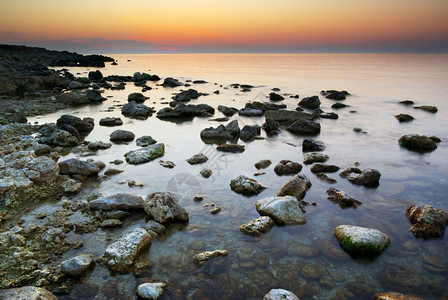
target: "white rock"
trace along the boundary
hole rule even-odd
[[[283,197],[271,197],[263,199],[258,200],[255,204],[257,210],[261,215],[265,215],[269,216],[278,223],[283,224],[291,225],[292,224],[305,224],[306,222],[305,216],[300,207],[298,201],[295,197],[291,196],[287,196]]]
[[[139,285],[137,289],[137,295],[142,298],[145,299],[149,299],[154,300],[159,299],[163,295],[166,285],[165,283],[146,283]]]
[[[271,291],[267,294],[264,296],[263,300],[299,300],[299,299],[296,295],[289,291],[282,289],[271,289]]]

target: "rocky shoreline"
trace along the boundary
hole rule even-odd
[[[102,181],[99,174],[107,166],[103,161],[91,159],[62,159],[62,155],[67,152],[89,153],[113,147],[113,143],[133,142],[136,137],[134,133],[124,130],[115,130],[110,137],[111,143],[100,141],[86,141],[86,137],[98,122],[100,126],[122,126],[122,118],[108,118],[97,120],[62,114],[55,124],[32,125],[27,123],[27,117],[54,112],[69,106],[100,103],[105,100],[100,94],[103,89],[125,89],[125,85],[130,82],[144,91],[152,88],[146,82],[162,80],[157,76],[138,72],[130,76],[104,76],[99,70],[90,72],[88,77],[77,78],[67,71],[53,71],[47,67],[78,66],[101,67],[115,59],[102,56],[83,56],[73,53],[49,51],[39,48],[0,45],[0,72],[1,76],[0,95],[0,262],[0,296],[15,297],[29,294],[33,297],[54,298],[45,288],[56,294],[64,294],[98,263],[107,266],[112,274],[143,273],[147,265],[136,260],[140,253],[151,246],[151,241],[163,235],[168,225],[174,223],[189,223],[189,214],[174,194],[161,191],[149,194],[143,198],[132,194],[84,195],[83,185],[90,180]],[[304,165],[321,180],[331,184],[337,181],[328,175],[339,171],[339,177],[355,185],[376,188],[381,180],[381,172],[372,168],[360,169],[356,166],[340,167],[326,163],[325,143],[311,138],[321,132],[320,118],[338,118],[337,113],[321,111],[319,96],[303,98],[294,111],[280,103],[285,97],[274,92],[269,95],[270,102],[249,102],[241,109],[219,105],[216,109],[228,118],[236,114],[247,118],[264,116],[265,122],[259,125],[246,125],[240,128],[237,120],[204,129],[198,133],[205,144],[216,144],[218,152],[243,153],[246,148],[237,141],[249,142],[259,138],[263,129],[270,136],[285,130],[293,134],[309,137],[303,141]],[[303,164],[289,160],[282,160],[273,167],[276,175],[288,177],[275,196],[257,200],[254,208],[261,216],[237,227],[241,232],[252,237],[259,237],[276,226],[307,224],[306,207],[315,204],[305,201],[306,194],[313,184],[302,172]],[[145,105],[146,97],[140,93],[129,94],[127,103],[122,106],[121,113],[126,118],[144,120],[154,115],[161,120],[191,119],[197,117],[211,118],[215,113],[215,108],[207,104],[185,104],[189,101],[207,95],[190,88],[173,96],[169,106],[157,111]],[[377,229],[341,224],[334,228],[334,235],[343,250],[353,257],[373,258],[381,254],[393,242],[389,236]],[[71,232],[82,234],[94,233],[99,228],[113,228],[121,226],[131,212],[145,220],[145,225],[125,231],[120,237],[110,242],[103,254],[99,257],[87,252],[56,265],[55,258],[70,250],[82,248],[83,242],[68,239]],[[412,223],[411,231],[416,237],[431,238],[443,236],[448,222],[448,212],[423,204],[417,204],[402,208]],[[123,158],[129,165],[144,164],[164,156],[165,144],[154,140],[149,136],[140,136],[136,141],[138,149],[126,153]],[[439,138],[408,133],[396,141],[402,147],[421,153],[436,150]],[[229,182],[229,190],[250,197],[260,194],[267,187],[255,179],[241,174]],[[145,299],[159,299],[169,287],[168,282],[144,282],[136,288],[138,297]],[[338,190],[330,187],[327,191],[329,200],[344,208],[356,208],[363,203]],[[190,259],[200,267],[205,266],[209,260],[218,260],[230,254],[227,249],[203,250]],[[57,203],[61,204],[55,211],[40,215],[34,220],[22,220],[22,215],[40,203]],[[299,299],[292,292],[274,288],[263,299]],[[322,97],[341,102],[351,95],[346,91],[327,90],[320,93]],[[392,293],[371,295],[378,299],[417,299],[410,296]],[[185,160],[192,165],[205,163],[208,159],[202,152]],[[172,78],[164,78],[162,87],[191,86]],[[272,162],[266,159],[255,163],[256,170],[269,168]],[[234,83],[233,87],[244,92],[254,87]],[[205,178],[211,177],[212,170],[203,167],[200,174]],[[436,114],[437,108],[431,106],[414,107]],[[163,167],[173,168],[176,163],[168,161],[158,161]],[[82,215],[82,221],[74,222],[69,219],[74,215]],[[219,214],[222,208],[213,204],[212,214]],[[113,176],[122,170],[108,169],[108,176]]]

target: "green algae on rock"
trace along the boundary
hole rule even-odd
[[[163,156],[165,152],[165,148],[163,143],[160,143],[152,145],[128,152],[124,155],[126,160],[129,164],[141,164],[149,162],[159,157]]]
[[[377,255],[384,251],[385,248],[390,244],[391,240],[387,235],[380,231],[375,229],[356,226],[348,225],[340,225],[333,229],[334,234],[340,245],[342,249],[351,254],[360,255]]]

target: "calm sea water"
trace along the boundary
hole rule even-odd
[[[122,117],[124,124],[120,129],[132,130],[137,136],[149,135],[166,145],[166,155],[161,159],[175,161],[176,167],[172,169],[162,168],[156,161],[136,166],[125,164],[116,167],[109,163],[136,147],[135,143],[114,146],[108,150],[100,151],[93,157],[125,172],[100,183],[94,183],[86,189],[85,194],[126,192],[143,196],[156,191],[174,191],[191,216],[188,225],[171,225],[167,233],[156,239],[139,260],[152,262],[142,276],[127,275],[111,276],[106,268],[98,265],[88,279],[77,285],[66,298],[133,299],[138,283],[148,281],[165,281],[169,283],[165,299],[260,299],[272,288],[284,288],[292,291],[302,299],[369,299],[377,292],[394,291],[419,296],[426,299],[447,299],[448,259],[445,255],[448,243],[446,238],[424,240],[415,238],[409,230],[410,224],[403,211],[410,204],[426,203],[448,211],[448,84],[448,55],[292,54],[200,54],[194,55],[113,55],[120,65],[100,69],[104,75],[132,75],[136,71],[176,78],[181,81],[202,79],[209,83],[191,86],[201,92],[210,93],[190,103],[206,103],[216,108],[220,104],[242,108],[249,101],[269,101],[266,97],[274,87],[282,89],[280,93],[300,95],[300,99],[318,94],[322,90],[331,89],[348,90],[352,95],[343,102],[351,107],[335,111],[339,116],[338,120],[321,119],[322,132],[314,138],[325,142],[330,159],[327,163],[345,167],[360,163],[360,168],[376,168],[382,173],[379,187],[371,189],[353,185],[335,173],[329,175],[339,181],[331,185],[320,180],[305,165],[302,171],[313,183],[304,200],[318,204],[307,208],[307,224],[299,226],[277,226],[259,238],[248,237],[238,231],[238,226],[259,216],[254,205],[256,200],[273,196],[290,176],[276,176],[272,167],[283,158],[302,163],[301,143],[305,137],[291,134],[284,130],[277,136],[261,135],[267,139],[245,143],[246,151],[241,154],[223,154],[201,141],[199,134],[202,129],[219,124],[204,118],[181,122],[162,121],[153,116],[144,121],[128,119],[122,116],[118,105],[127,102],[127,95],[141,90],[130,83],[124,91],[105,91],[103,95],[110,98],[100,105],[69,109],[54,114],[34,117],[33,122],[55,122],[59,116],[66,113],[95,118],[96,126],[86,139],[108,141],[110,133],[118,128],[99,127],[98,123],[101,117]],[[343,223],[380,229],[391,237],[392,243],[383,254],[372,260],[354,259],[341,250],[333,235],[333,228]],[[121,229],[100,230],[96,234],[71,237],[84,240],[84,248],[66,253],[65,258],[86,252],[100,256],[109,242],[106,238],[114,238],[130,228],[144,225],[144,216],[136,215],[125,222]],[[257,180],[269,187],[258,196],[244,197],[230,190],[229,181],[239,175],[251,176],[257,171],[253,164],[262,159],[269,159],[274,163]],[[420,154],[400,148],[397,141],[402,135],[412,133],[434,135],[442,139],[436,151]],[[332,185],[364,203],[358,209],[343,209],[327,200],[325,191]],[[149,99],[145,104],[160,109],[182,88],[164,88],[148,82],[153,89],[144,93]],[[194,264],[191,257],[198,252],[225,248],[230,252],[227,257],[214,259],[201,269]],[[198,173],[205,165],[191,166],[184,160],[199,152],[207,154],[210,159],[206,165],[215,172],[209,179],[202,178]],[[400,105],[398,101],[411,99],[418,105],[436,105],[440,112],[433,114]],[[265,119],[234,116],[242,126],[248,124],[262,124]],[[407,113],[416,117],[411,123],[400,124],[393,116],[400,113]],[[251,92],[243,92],[228,86],[233,83],[255,85]],[[212,215],[209,208],[201,205],[210,201],[223,208],[219,214]],[[320,97],[323,111],[331,112],[334,101]],[[69,68],[76,76],[87,76],[89,68]],[[286,97],[283,103],[294,110],[299,100]],[[203,203],[194,203],[191,198],[198,193],[207,195]],[[144,187],[130,187],[122,182],[133,180],[143,183]],[[353,127],[361,127],[367,133],[355,133]],[[66,158],[80,156],[70,153]],[[214,117],[222,117],[217,110]]]

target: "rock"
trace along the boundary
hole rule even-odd
[[[305,278],[309,279],[313,279],[315,280],[320,278],[321,277],[321,273],[318,266],[314,265],[306,265],[302,268],[301,273],[301,275]]]
[[[129,94],[127,100],[129,102],[133,101],[137,103],[144,103],[148,97],[145,97],[142,93],[136,92]]]
[[[121,112],[124,116],[131,118],[140,119],[145,120],[155,112],[153,109],[143,104],[137,104],[134,100],[123,105]]]
[[[218,151],[236,153],[241,153],[245,151],[245,147],[244,145],[232,144],[224,144],[217,146],[217,148],[216,148]]]
[[[441,141],[441,139],[435,136],[430,136],[432,137],[429,137],[432,141],[436,143],[440,143]]]
[[[82,183],[77,181],[73,179],[67,179],[60,185],[64,190],[65,193],[77,193],[81,191],[82,189]]]
[[[218,111],[219,111],[225,115],[225,116],[230,117],[237,113],[238,111],[239,110],[233,107],[229,107],[221,105],[218,106]]]
[[[58,127],[60,127],[64,125],[69,125],[75,128],[79,133],[83,134],[87,134],[93,130],[94,126],[95,125],[86,120],[83,120],[78,117],[69,115],[62,115],[57,121],[56,123]]]
[[[311,172],[315,173],[326,172],[337,172],[340,168],[337,166],[333,165],[329,165],[318,163],[316,163],[310,168]]]
[[[157,143],[156,139],[155,141],[151,136],[141,136],[143,137],[139,137],[136,141],[137,146],[142,147],[146,147],[153,144]]]
[[[395,118],[400,122],[408,122],[413,120],[414,119],[411,115],[405,114],[397,114],[399,115],[395,115]]]
[[[70,125],[62,125],[57,129],[65,131],[69,133],[73,136],[77,138],[78,142],[79,141],[81,140],[81,136],[78,130],[72,126]]]
[[[414,101],[409,100],[406,100],[398,102],[400,104],[407,105],[411,105],[415,104]]]
[[[246,142],[255,139],[256,136],[260,135],[261,131],[261,127],[257,125],[245,125],[241,131],[240,132],[240,138],[241,140]]]
[[[110,148],[111,148],[112,144],[110,143],[105,143],[101,141],[98,141],[94,142],[89,142],[87,145],[87,147],[91,150],[95,151],[99,149],[104,150]]]
[[[159,160],[159,164],[164,167],[167,168],[171,169],[175,167],[176,166],[174,162],[171,161]]]
[[[19,113],[16,114],[13,121],[15,123],[19,123],[26,124],[28,121],[25,115],[25,114],[19,112]]]
[[[346,95],[349,95],[349,93],[345,91],[328,90],[326,91],[322,91],[321,94],[325,96],[327,99],[338,100],[344,100],[346,99]]]
[[[81,83],[76,81],[71,81],[68,86],[68,89],[72,89],[70,90],[77,89],[81,89],[85,86]]]
[[[261,234],[266,232],[270,230],[275,224],[274,220],[273,220],[268,216],[263,216],[253,220],[248,223],[239,226],[239,230],[244,233],[248,235],[255,236],[260,236]]]
[[[118,219],[106,219],[108,220],[104,220],[100,225],[100,227],[104,228],[108,228],[117,227],[122,225],[122,221],[121,221]]]
[[[94,70],[96,71],[91,71],[88,73],[88,77],[91,81],[96,82],[101,81],[99,80],[103,79],[103,74],[98,70]]]
[[[302,151],[305,152],[320,151],[324,151],[326,147],[324,143],[322,141],[309,139],[304,139],[302,143]]]
[[[94,255],[90,254],[84,254],[69,259],[62,262],[61,262],[60,266],[62,270],[63,273],[70,276],[79,276],[83,274],[85,272],[94,264],[93,259],[94,259]]]
[[[222,118],[217,118],[209,119],[208,121],[222,122],[226,122],[230,120],[229,119],[228,117],[220,117]]]
[[[354,167],[348,167],[344,169],[339,173],[340,177],[345,178],[350,177],[348,176],[352,173],[361,174],[362,171],[358,168]]]
[[[110,211],[107,211],[105,214],[105,218],[108,219],[124,219],[130,216],[131,214],[130,212],[121,210],[114,210]]]
[[[88,104],[91,102],[90,101],[84,93],[76,93],[73,92],[69,93],[65,93],[56,95],[56,102],[61,103],[69,105],[81,105]]]
[[[245,104],[245,108],[257,109],[262,111],[265,112],[271,110],[276,110],[283,109],[287,108],[286,104],[276,104],[268,102],[260,103],[262,102],[255,101],[254,102],[250,102]]]
[[[318,115],[320,118],[329,119],[337,119],[340,117],[335,113],[331,112],[327,113],[321,112],[322,113],[318,113]]]
[[[133,228],[120,237],[113,243],[107,247],[103,255],[100,259],[103,262],[108,266],[110,270],[120,273],[127,273],[133,265],[138,254],[151,244],[151,237],[145,229],[141,228]]]
[[[277,131],[279,128],[280,123],[271,119],[267,119],[265,123],[262,124],[262,129],[266,131],[267,133],[271,133]]]
[[[239,127],[238,120],[233,120],[226,125],[226,129],[228,132],[232,137],[237,137],[239,136],[241,131]]]
[[[110,138],[111,141],[120,143],[121,142],[129,142],[134,140],[135,136],[135,134],[129,131],[125,130],[115,130],[115,131],[111,133]]]
[[[441,209],[435,209],[431,206],[426,204],[421,204],[417,205],[410,205],[406,208],[405,213],[409,219],[412,225],[410,231],[417,237],[430,238],[443,236],[448,222],[448,212]]]
[[[198,154],[196,154],[186,160],[189,164],[193,165],[196,164],[200,164],[206,162],[208,159],[204,154],[200,153]]]
[[[381,231],[374,229],[355,226],[349,225],[340,225],[334,228],[333,232],[340,245],[343,250],[351,254],[360,255],[377,255],[384,251],[385,248],[389,245],[391,241],[389,237]]]
[[[269,160],[260,160],[259,162],[255,163],[255,167],[258,169],[264,169],[270,166],[273,163]]]
[[[213,208],[210,212],[212,214],[218,214],[222,209],[221,207],[217,206]]]
[[[344,107],[348,107],[350,106],[343,103],[337,102],[335,103],[331,106],[331,108],[335,109],[346,108]]]
[[[211,127],[201,130],[200,135],[201,139],[208,140],[219,141],[220,143],[224,143],[232,138],[232,135],[229,133],[224,125],[220,125],[216,128]]]
[[[184,208],[180,206],[179,201],[175,195],[169,192],[158,192],[150,194],[146,197],[144,204],[144,209],[147,214],[156,221],[162,224],[166,223],[170,221],[174,221],[187,222],[189,218],[188,213]]]
[[[166,229],[166,227],[159,223],[153,220],[149,220],[145,225],[144,227],[146,230],[155,232],[158,234],[162,234]]]
[[[139,164],[146,163],[164,155],[165,149],[164,144],[162,143],[158,143],[152,145],[128,152],[124,155],[126,160],[129,164]]]
[[[162,120],[166,119],[168,120],[173,119],[175,120],[193,118],[191,117],[199,116],[208,117],[214,114],[215,111],[214,108],[206,104],[202,104],[194,105],[192,104],[186,105],[182,103],[177,103],[174,109],[170,107],[163,108],[157,112],[157,117]]]
[[[193,259],[199,266],[203,266],[207,263],[206,262],[213,258],[215,258],[221,256],[226,256],[228,255],[228,251],[226,250],[216,250],[212,251],[208,251],[202,252],[194,256]]]
[[[401,146],[411,150],[420,151],[424,152],[427,151],[432,151],[436,149],[437,148],[437,144],[428,137],[423,135],[411,134],[407,135],[403,135],[398,141],[400,145]]]
[[[109,210],[107,211],[114,210],[139,210],[143,208],[144,201],[142,197],[128,194],[124,193],[119,193],[113,195],[101,197],[97,199],[89,202],[90,208],[92,209]]]
[[[421,106],[415,106],[412,108],[417,109],[418,109],[426,111],[431,113],[435,113],[439,110],[438,109],[436,106],[432,106],[425,105]]]
[[[104,117],[106,118],[102,118],[99,123],[100,126],[105,126],[110,127],[115,126],[119,126],[123,125],[123,121],[118,117]]]
[[[270,119],[280,123],[286,122],[287,123],[292,123],[298,120],[312,120],[314,115],[298,111],[280,110],[270,110],[265,112],[265,119],[268,120]]]
[[[312,185],[310,181],[305,175],[301,174],[297,174],[287,181],[281,189],[277,192],[277,196],[293,196],[297,198],[298,199],[303,199],[306,193],[306,192],[311,186]]]
[[[49,184],[55,182],[59,174],[59,167],[57,163],[51,158],[46,156],[42,156],[33,159],[27,162],[24,166],[25,173],[26,177],[35,183],[42,184]]]
[[[243,175],[241,175],[231,180],[230,185],[231,189],[237,193],[239,193],[245,195],[255,195],[260,193],[260,192],[266,188],[266,187],[257,182],[256,180]]]
[[[169,77],[167,78],[165,78],[163,83],[162,86],[165,87],[173,87],[182,86],[183,84],[181,83],[176,79]]]
[[[299,173],[302,169],[302,165],[300,163],[289,161],[291,160],[281,160],[274,168],[275,173],[280,176],[283,175],[288,175],[295,174]]]
[[[29,286],[23,286],[25,287],[6,289],[0,290],[0,299],[11,300],[15,299],[20,300],[18,299],[29,300],[57,300],[57,297],[50,292],[44,289],[39,287]]]
[[[155,300],[160,299],[163,295],[166,287],[165,283],[158,282],[160,283],[144,283],[139,285],[137,289],[137,294],[139,298],[146,299]]]
[[[100,92],[96,90],[89,90],[86,92],[86,96],[90,101],[95,102],[102,102],[108,99],[102,97],[101,92]]]
[[[330,177],[324,173],[322,172],[318,172],[320,173],[315,173],[316,177],[317,177],[321,180],[331,184],[333,183],[337,183],[338,182],[334,179]]]
[[[313,110],[319,108],[320,104],[321,104],[320,100],[318,96],[311,96],[313,97],[308,97],[304,98],[300,101],[298,105],[304,108],[311,109]]]
[[[374,300],[424,300],[421,298],[419,298],[402,294],[394,292],[388,292],[386,293],[376,293],[374,296]]]
[[[176,101],[185,102],[190,101],[190,100],[199,98],[201,95],[197,90],[193,89],[189,89],[185,91],[180,92],[171,98]]]
[[[201,170],[200,173],[204,178],[208,178],[212,175],[213,171],[212,170],[208,168],[205,168]]]
[[[75,175],[92,176],[96,176],[98,173],[100,169],[99,167],[92,163],[84,161],[74,158],[60,162],[59,164],[60,174],[65,175]]]
[[[268,293],[264,296],[263,300],[300,300],[295,294],[287,290],[281,289],[271,289],[269,293]]]
[[[367,132],[363,131],[363,129],[358,127],[354,127],[353,130],[355,132],[361,133],[365,133]]]
[[[326,162],[329,158],[328,154],[311,152],[309,153],[305,153],[304,156],[303,163],[307,165],[310,164],[318,162]]]
[[[316,135],[320,133],[321,127],[319,123],[313,121],[305,120],[298,120],[293,123],[293,124],[286,128],[286,130],[294,134],[307,135]]]
[[[306,220],[301,208],[300,207],[298,201],[295,197],[289,196],[285,196],[283,197],[271,197],[263,199],[256,201],[255,205],[258,212],[262,215],[271,217],[274,221],[280,224],[292,225],[293,224],[305,224]]]
[[[357,206],[362,204],[363,203],[349,196],[344,192],[335,188],[331,187],[326,192],[328,195],[327,199],[328,199],[333,202],[338,204],[342,208],[346,208],[351,207],[355,208],[359,207]]]
[[[257,117],[265,115],[263,114],[265,113],[261,110],[249,108],[243,108],[238,111],[238,113],[240,116],[253,117]]]
[[[272,101],[279,101],[284,100],[284,97],[274,92],[271,92],[269,95],[269,99]]]
[[[378,186],[381,175],[381,174],[378,170],[374,169],[365,169],[357,176],[352,176],[348,177],[348,180],[352,183],[357,185],[370,186]]]

